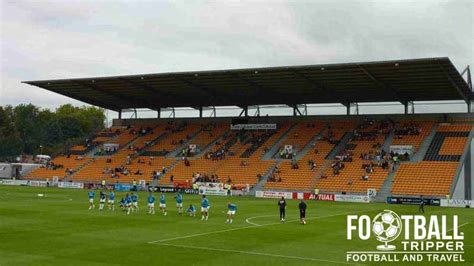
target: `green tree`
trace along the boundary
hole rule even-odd
[[[11,158],[15,157],[21,154],[36,154],[40,152],[40,145],[42,145],[44,153],[53,153],[67,149],[69,145],[78,144],[90,137],[95,133],[104,128],[104,123],[105,117],[104,110],[96,107],[75,107],[69,104],[63,105],[58,108],[53,112],[47,109],[42,109],[31,104],[23,104],[14,107],[9,105],[0,108],[0,159]]]

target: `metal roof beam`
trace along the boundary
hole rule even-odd
[[[146,84],[142,84],[138,82],[122,77],[118,79],[122,81],[123,81],[135,87],[136,88],[143,90],[166,97],[173,97],[172,93],[159,91],[151,87]]]
[[[330,93],[326,87],[320,82],[316,81],[311,78],[308,77],[302,73],[298,71],[293,69],[292,72],[297,75],[304,79],[305,81],[313,86],[317,89],[322,93],[326,95]],[[341,105],[342,103],[345,107],[346,103],[345,102],[341,102]]]
[[[105,103],[97,99],[92,99],[85,97],[81,95],[70,95],[58,92],[54,89],[50,88],[47,88],[47,86],[42,85],[35,85],[43,88],[57,93],[63,95],[67,97],[73,98],[83,102],[97,106],[118,112],[123,108],[119,106],[114,104]],[[31,84],[29,85],[34,85],[32,84]]]
[[[226,73],[233,77],[250,85],[253,89],[255,96],[259,96],[260,95],[262,90],[265,90],[265,87],[253,81],[243,77],[238,74],[235,74],[231,72],[228,72]]]
[[[131,102],[134,106],[140,106],[139,102],[143,100],[144,99],[137,99],[136,97],[123,95],[116,92],[114,93],[108,90],[99,87],[93,84],[88,84],[88,83],[76,80],[70,80],[72,83],[89,88],[91,89],[114,97],[125,103]],[[153,106],[155,105],[151,103],[146,100],[145,99],[145,103],[149,104],[151,106],[144,106],[144,107],[156,110],[156,107]]]
[[[315,87],[318,90],[323,93],[326,93],[327,91],[327,89],[319,82],[312,79],[308,77],[302,73],[298,71],[294,70],[292,70],[292,72],[302,78],[308,83]]]
[[[445,70],[441,63],[438,61],[437,61],[440,69],[446,77],[453,87],[457,88],[456,89],[459,94],[468,105],[470,104],[470,98],[471,94],[469,97],[464,94],[463,92],[457,85],[451,77]]]
[[[371,73],[364,67],[362,65],[358,64],[358,68],[363,71],[365,75],[369,77],[375,84],[381,87],[385,90],[389,92],[396,100],[402,103],[406,101],[406,100],[399,96],[398,92],[397,92],[391,87],[383,82],[379,80]]]
[[[470,88],[471,93],[473,92],[472,81],[471,76],[470,67],[468,64],[467,67],[464,69],[460,75],[463,77],[465,73],[467,73],[466,76],[466,81],[468,85],[469,90]]]
[[[198,85],[193,82],[181,77],[174,76],[173,79],[174,79],[186,84],[187,85],[199,90],[203,92],[209,97],[211,98],[211,102],[214,98],[215,100],[215,93],[214,93],[209,89],[205,87]]]

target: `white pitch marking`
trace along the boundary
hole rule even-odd
[[[147,243],[150,244],[161,243],[169,241],[184,239],[195,237],[208,235],[220,233],[229,232],[244,229],[261,227],[266,226],[279,225],[284,223],[279,222],[275,222],[275,223],[264,224],[260,225],[256,225],[246,226],[229,229],[215,231],[189,235],[165,239],[160,240],[150,241]],[[366,211],[371,211],[369,210],[359,210],[361,211],[357,211],[341,213],[332,215],[323,216],[308,218],[307,220],[321,219],[326,218],[337,216],[344,215]],[[285,223],[300,221],[299,219],[295,220],[290,220]]]
[[[207,232],[196,234],[183,236],[165,239],[153,241],[148,242],[148,244],[152,244],[165,242],[167,241],[178,240],[188,238],[213,234],[227,232],[243,229],[256,227],[258,226],[243,226],[245,227],[240,227],[229,229],[221,230],[217,231]]]
[[[469,224],[469,222],[465,222],[467,223],[464,223],[458,226],[457,228],[460,228],[468,224]],[[452,228],[447,231],[449,232],[454,230],[454,228],[453,228]]]
[[[272,216],[276,216],[274,215],[266,215],[264,216],[256,216],[247,218],[246,221],[248,223],[257,226],[261,226],[274,225],[281,224],[281,222],[272,223],[268,224],[257,224],[249,221],[258,218],[268,217]],[[369,210],[362,210],[360,211],[356,211],[343,213],[331,215],[323,216],[318,216],[314,217],[306,218],[306,220],[311,220],[325,218],[343,215],[348,214],[356,213],[366,211],[371,211]],[[297,219],[293,220],[289,220],[285,222],[287,223],[292,222],[299,222],[300,220],[301,219]]]
[[[250,217],[245,220],[246,222],[247,223],[248,223],[255,226],[260,226],[262,225],[255,223],[249,221],[257,218],[272,217],[277,217],[277,215],[261,215],[263,216],[258,216]]]
[[[157,243],[155,244],[166,246],[185,248],[193,249],[208,250],[212,251],[225,252],[238,253],[251,255],[262,256],[276,257],[280,258],[291,259],[305,260],[323,262],[329,263],[333,263],[349,265],[356,265],[358,264],[354,264],[340,261],[335,261],[306,257],[295,256],[283,255],[267,253],[258,252],[250,251],[235,250],[231,249],[225,249],[206,247],[189,246],[185,245],[178,245],[162,243]]]

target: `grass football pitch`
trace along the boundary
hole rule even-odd
[[[380,243],[372,238],[366,241],[346,239],[346,214],[367,214],[372,217],[384,209],[390,209],[400,214],[417,214],[418,206],[324,202],[308,201],[307,225],[300,225],[297,207],[298,201],[288,201],[286,223],[279,223],[277,201],[273,199],[259,199],[251,197],[230,197],[209,196],[211,206],[209,221],[201,221],[199,211],[200,196],[194,195],[184,195],[184,208],[191,203],[199,208],[195,218],[177,215],[173,194],[167,193],[168,216],[163,216],[158,209],[156,215],[148,215],[146,208],[146,192],[139,192],[140,212],[126,215],[117,207],[115,212],[98,211],[98,193],[96,193],[95,210],[88,210],[87,191],[50,188],[15,187],[0,186],[0,265],[208,265],[346,265],[346,251],[373,250]],[[425,215],[440,214],[457,214],[465,236],[465,262],[458,265],[474,265],[474,211],[470,209],[433,207],[427,206]],[[225,224],[225,213],[228,200],[238,204],[238,210],[233,224]],[[116,198],[120,199],[125,192],[116,192]],[[47,197],[38,197],[38,193],[43,193]]]

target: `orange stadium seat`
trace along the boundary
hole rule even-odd
[[[359,128],[357,120],[325,120],[290,122],[291,120],[279,124],[278,130],[271,134],[265,131],[231,132],[229,122],[198,123],[194,122],[181,125],[174,123],[156,123],[151,131],[143,136],[137,132],[140,127],[113,127],[98,133],[94,139],[96,143],[119,143],[119,151],[105,156],[57,156],[52,162],[63,167],[54,169],[39,168],[26,175],[26,179],[50,179],[56,176],[62,181],[67,176],[68,180],[84,182],[98,182],[105,180],[110,183],[127,183],[136,180],[152,181],[153,173],[166,168],[168,172],[159,179],[159,185],[174,185],[169,177],[173,176],[174,184],[190,184],[196,173],[218,176],[221,183],[230,179],[233,185],[254,185],[275,166],[279,169],[274,174],[276,180],[264,182],[264,189],[300,191],[310,191],[317,188],[324,192],[342,192],[365,193],[370,188],[380,189],[390,171],[376,166],[367,181],[360,178],[367,173],[362,166],[369,162],[360,158],[360,154],[375,152],[384,141],[391,127],[382,132],[378,127],[381,122],[376,122],[364,128]],[[472,126],[471,124],[438,124],[435,138],[431,144],[424,161],[415,163],[403,161],[394,174],[392,193],[399,195],[409,195],[444,196],[449,193]],[[353,132],[355,128],[359,132],[378,132],[374,139],[366,140],[354,139],[348,142],[345,148],[353,154],[351,162],[344,162],[345,166],[338,175],[334,175],[331,168],[332,160],[326,159],[336,145],[328,141],[330,133],[335,140],[341,140],[346,133]],[[421,130],[418,135],[404,135],[393,139],[393,144],[413,145],[416,151],[436,125],[436,121],[416,121],[400,120],[393,125],[394,129],[415,126]],[[266,160],[262,158],[281,138],[280,146],[292,145],[297,155],[298,169],[293,169],[291,160],[278,158]],[[153,156],[142,152],[158,152],[164,150],[171,153],[185,144],[196,144],[200,150],[199,155],[188,158],[190,165],[186,166],[179,153],[177,157]],[[230,143],[223,158],[216,160],[207,158],[205,151],[219,151],[225,143]],[[123,166],[129,174],[119,173],[113,178],[109,169],[114,169]],[[70,151],[86,151],[86,146],[76,145]],[[321,137],[310,147],[310,141],[321,132]],[[316,168],[312,169],[307,162],[315,162]],[[65,169],[72,169],[72,174],[67,173]],[[212,146],[212,142],[223,138]],[[261,142],[254,141],[261,138]]]
[[[450,133],[456,135],[466,135],[464,136],[438,138],[442,142],[437,154],[427,157],[430,159],[416,163],[402,163],[395,175],[392,189],[392,193],[398,195],[404,195],[445,196],[449,194],[457,170],[460,164],[458,159],[462,154],[468,139],[467,134],[472,129],[472,125],[456,125],[442,124],[437,129],[437,133]],[[432,145],[435,151],[438,146]],[[448,160],[443,159],[448,155]],[[427,153],[433,152],[429,150]]]

